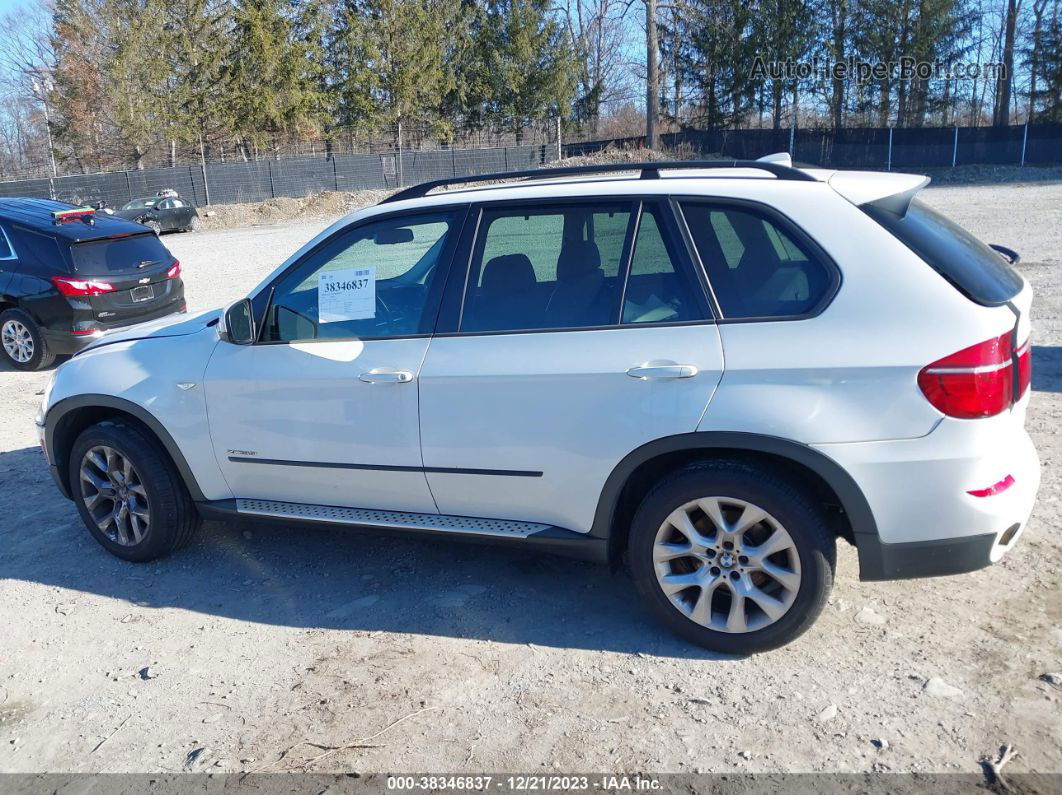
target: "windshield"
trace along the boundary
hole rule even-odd
[[[862,206],[864,211],[883,226],[970,299],[980,304],[993,306],[1006,303],[1022,289],[1023,280],[1004,260],[1000,255],[962,227],[915,198],[903,217],[873,203]]]
[[[171,263],[174,258],[153,232],[124,238],[99,240],[79,243],[72,246],[72,256],[75,270],[81,275],[109,275],[134,273],[146,267],[160,263]]]
[[[120,210],[132,210],[147,209],[155,206],[157,199],[153,198],[146,199],[138,199],[131,201],[123,206]]]

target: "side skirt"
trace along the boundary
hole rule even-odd
[[[499,544],[545,552],[605,564],[609,558],[607,540],[545,524],[498,519],[376,510],[241,498],[229,500],[196,502],[197,507],[204,518],[222,521],[237,519],[259,521],[288,526],[316,526],[411,535],[443,537],[464,542]]]

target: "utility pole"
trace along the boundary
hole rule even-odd
[[[657,13],[657,0],[645,0],[646,8],[646,54],[647,76],[646,105],[646,147],[655,151],[658,147],[659,75]]]
[[[50,162],[53,179],[57,177],[57,172],[54,151],[52,133],[50,125],[50,118],[47,101],[47,93],[54,87],[50,79],[45,79],[43,84],[34,79],[33,86],[34,91],[40,95],[43,107],[46,124]]]

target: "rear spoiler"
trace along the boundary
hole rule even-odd
[[[930,183],[930,177],[910,174],[851,171],[837,171],[829,178],[828,184],[842,196],[857,206],[870,204],[893,213],[899,217],[903,217],[915,195]]]

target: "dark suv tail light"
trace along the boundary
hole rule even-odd
[[[58,277],[52,277],[51,281],[61,294],[68,297],[77,297],[96,296],[115,291],[114,286],[108,282],[97,280],[87,280]]]
[[[181,266],[179,260],[175,260],[172,266],[167,270],[166,275],[166,279],[171,280],[180,277],[181,273]]]
[[[1028,386],[1031,363],[1028,342],[1015,352],[1012,347],[1013,334],[1009,332],[969,347],[933,362],[921,370],[918,375],[919,387],[931,404],[947,416],[964,419],[974,419],[995,416],[1010,408],[1016,398],[1020,398]],[[1018,380],[1017,396],[1015,388],[1015,376]],[[1015,357],[1019,365],[1015,369]]]

